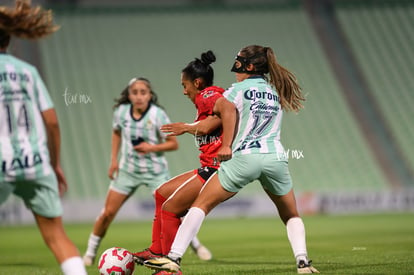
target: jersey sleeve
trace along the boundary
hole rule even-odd
[[[216,92],[208,92],[203,94],[202,94],[197,98],[196,105],[197,108],[199,113],[202,114],[202,118],[207,117],[205,116],[213,115],[213,109],[216,101],[219,98],[224,96],[220,93]]]
[[[165,111],[160,108],[159,111],[160,112],[158,116],[157,117],[157,127],[158,135],[164,140],[166,139],[167,135],[167,133],[162,132],[160,129],[161,126],[166,124],[170,124],[171,122],[170,118],[169,117]]]
[[[232,86],[226,90],[223,94],[224,97],[231,102],[234,100],[234,94],[233,92],[235,89],[234,83],[233,86]]]
[[[113,115],[112,126],[113,130],[121,130],[120,115],[119,116],[120,110],[119,112],[119,107],[114,110]]]

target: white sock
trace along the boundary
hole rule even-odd
[[[181,258],[183,256],[191,241],[197,234],[200,228],[205,217],[205,212],[201,209],[196,207],[192,207],[188,212],[178,230],[170,251],[168,256],[173,259]]]
[[[201,246],[201,242],[199,240],[197,236],[195,236],[191,241],[190,245],[194,248],[197,249]],[[183,218],[182,216],[181,221],[183,221],[184,217]]]
[[[196,235],[191,241],[191,245],[193,248],[198,249],[201,245],[201,243],[197,237]]]
[[[302,219],[299,217],[296,217],[289,219],[286,225],[288,238],[289,239],[297,264],[300,260],[304,260],[306,264],[308,263],[307,254],[306,242],[305,229]]]
[[[61,271],[62,269],[64,275],[87,275],[87,273],[81,257],[77,256],[66,259],[64,262],[61,263]]]
[[[85,254],[88,256],[95,257],[100,244],[102,239],[100,236],[97,236],[92,233],[91,232],[88,242],[88,246]]]

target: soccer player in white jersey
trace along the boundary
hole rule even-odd
[[[16,1],[15,7],[0,7],[0,170],[0,204],[4,202],[12,192],[21,198],[32,212],[44,240],[54,255],[65,275],[80,275],[87,274],[78,250],[66,234],[62,222],[62,208],[60,197],[67,189],[67,183],[60,164],[60,136],[58,120],[55,110],[47,89],[35,67],[13,56],[8,54],[6,50],[12,36],[23,38],[37,39],[49,35],[59,28],[53,24],[51,11],[44,10],[39,7],[31,7],[28,1]]]
[[[156,94],[153,90],[150,81],[143,77],[131,79],[114,106],[111,159],[108,175],[111,181],[103,210],[97,218],[88,241],[88,247],[84,256],[84,263],[88,266],[92,265],[96,257],[97,250],[108,228],[123,204],[140,186],[148,186],[153,192],[160,185],[170,178],[168,164],[164,152],[178,149],[177,137],[168,137],[159,130],[161,126],[171,122],[164,109],[159,106]]]
[[[241,49],[231,70],[236,73],[237,82],[223,94],[225,98],[217,100],[216,105],[220,106],[221,102],[228,100],[234,104],[238,113],[238,122],[231,125],[223,123],[223,142],[218,156],[222,162],[216,174],[207,182],[190,209],[179,229],[167,257],[147,260],[144,265],[153,269],[170,271],[174,272],[180,270],[180,261],[186,250],[192,237],[198,232],[205,217],[214,207],[238,193],[242,188],[254,180],[259,180],[264,190],[277,208],[280,216],[287,229],[287,234],[296,260],[297,272],[301,274],[306,273],[320,273],[312,266],[307,254],[304,224],[298,213],[290,174],[288,168],[288,160],[280,140],[280,135],[282,116],[283,111],[299,111],[303,106],[304,97],[294,75],[278,63],[272,48],[255,45],[251,45]],[[236,121],[237,113],[230,108],[226,108],[217,114],[222,117],[222,121]],[[225,138],[229,134],[235,136],[230,149],[229,142]]]

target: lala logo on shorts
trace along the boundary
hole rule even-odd
[[[14,157],[13,159],[9,160],[3,160],[2,163],[2,172],[5,173],[11,171],[19,170],[24,169],[30,168],[42,163],[43,161],[41,157],[40,153],[37,152],[32,155],[26,155],[19,157]]]

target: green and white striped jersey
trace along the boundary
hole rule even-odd
[[[19,59],[4,53],[0,55],[0,159],[1,169],[0,182],[5,181],[12,181],[16,179],[33,179],[47,175],[52,174],[47,143],[47,136],[41,112],[54,107],[48,92],[48,91],[35,67]]]
[[[283,114],[277,93],[262,77],[251,77],[241,82],[234,83],[223,95],[230,101],[234,103],[239,113],[239,118],[238,131],[233,143],[233,151],[235,155],[240,154],[269,153],[276,153],[280,156],[280,160],[286,160],[284,149],[280,141],[280,135],[282,119]]]
[[[152,173],[156,174],[164,171],[168,169],[168,165],[164,152],[152,152],[148,154],[138,154],[133,148],[132,141],[140,138],[149,143],[154,144],[165,142],[166,134],[160,131],[160,127],[165,124],[171,123],[169,118],[163,109],[153,104],[151,104],[141,118],[137,120],[132,116],[132,104],[123,104],[115,109],[113,117],[113,129],[121,131],[122,139],[120,154],[119,168],[130,173]]]

